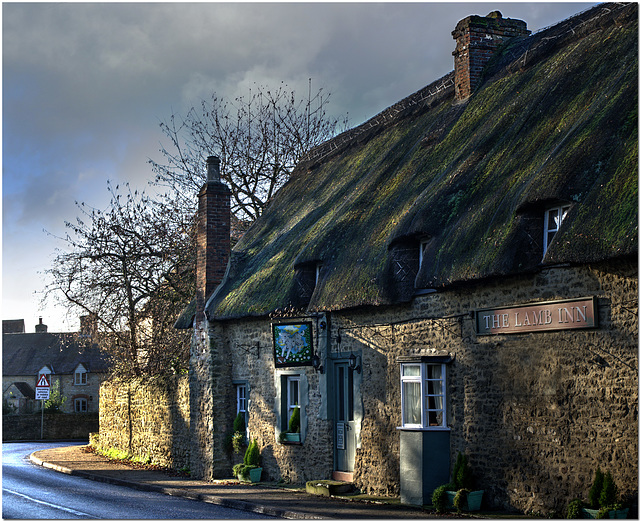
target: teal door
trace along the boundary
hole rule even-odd
[[[349,369],[347,361],[335,361],[334,368],[335,409],[334,422],[334,438],[335,470],[343,472],[353,472],[355,459],[356,435],[354,417],[354,385],[353,370]]]

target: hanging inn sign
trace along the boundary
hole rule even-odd
[[[577,329],[596,328],[598,324],[596,297],[534,303],[515,307],[504,307],[478,310],[475,314],[476,329],[477,335],[485,335],[506,334]]]

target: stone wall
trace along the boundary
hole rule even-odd
[[[447,352],[455,356],[448,373],[448,423],[451,430],[451,460],[459,450],[468,454],[479,487],[486,489],[487,506],[535,512],[560,512],[573,497],[585,497],[597,466],[611,471],[622,494],[637,495],[638,477],[638,345],[637,265],[633,262],[580,268],[559,267],[542,270],[539,274],[477,284],[454,290],[422,296],[406,307],[332,314],[332,348],[362,353],[362,392],[365,410],[353,479],[367,493],[399,494],[399,463],[400,381],[398,356]],[[593,330],[577,330],[491,336],[476,336],[471,311],[476,309],[591,296],[598,297],[599,327]]]
[[[103,383],[100,390],[100,418],[99,441],[100,446],[106,448],[114,448],[144,459],[148,459],[155,464],[176,468],[182,468],[189,465],[190,454],[189,385],[187,376],[155,377],[136,380],[112,380]]]
[[[80,439],[89,439],[89,433],[98,431],[98,414],[44,414],[43,418],[41,413],[25,415],[2,415],[2,441],[21,440],[34,440],[45,439],[49,440]],[[44,420],[43,429],[41,424]]]
[[[248,431],[250,438],[257,440],[261,449],[263,472],[263,480],[282,480],[299,483],[314,479],[326,479],[331,477],[332,467],[332,423],[327,419],[326,394],[321,393],[321,378],[325,377],[309,366],[286,368],[275,368],[271,324],[270,319],[251,319],[224,324],[224,334],[232,360],[232,382],[247,382],[249,397]],[[279,403],[281,396],[281,377],[289,374],[301,374],[301,397],[303,430],[301,444],[288,444],[279,442],[282,421]],[[233,419],[236,411],[234,392],[228,397],[232,414],[227,417],[227,424],[218,428],[231,432]],[[314,322],[314,337],[316,332],[316,323]],[[231,456],[229,466],[234,462]]]

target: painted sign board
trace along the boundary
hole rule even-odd
[[[476,329],[477,335],[509,334],[576,329],[598,328],[597,302],[595,297],[583,298],[535,303],[511,307],[504,307],[478,310],[475,314]]]
[[[312,327],[311,322],[303,322],[299,323],[273,324],[274,359],[276,367],[298,366],[311,365],[311,361],[313,354]]]

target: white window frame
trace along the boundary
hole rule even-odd
[[[74,401],[74,409],[75,413],[88,412],[88,400],[85,398],[76,398]],[[80,410],[78,410],[78,409],[80,405]],[[84,411],[83,409],[82,405],[83,407],[84,405]]]
[[[417,362],[402,362],[400,365],[401,389],[401,412],[402,428],[409,429],[431,430],[448,429],[447,420],[447,372],[445,363],[439,363]],[[407,423],[406,417],[405,388],[405,383],[419,383],[420,395],[420,419],[419,423]],[[428,392],[429,382],[436,382],[441,382],[442,394],[431,394]],[[441,369],[441,378],[428,378],[428,366],[439,366]],[[436,413],[440,412],[442,420],[441,425],[429,425],[429,419],[430,413]],[[405,375],[405,368],[419,368],[419,375]],[[430,398],[434,399],[440,397],[441,399],[441,407],[430,406]]]
[[[236,403],[237,407],[236,414],[243,412],[246,416],[247,410],[247,384],[236,384]]]
[[[555,206],[546,210],[544,214],[544,224],[543,247],[543,257],[546,253],[548,248],[556,234],[559,230],[562,224],[565,219],[570,208],[570,205],[558,205],[560,206]],[[548,225],[552,220],[552,226]]]
[[[87,385],[87,379],[88,379],[87,375],[88,371],[81,365],[79,365],[76,369],[74,373],[74,385],[78,386],[79,385]]]

